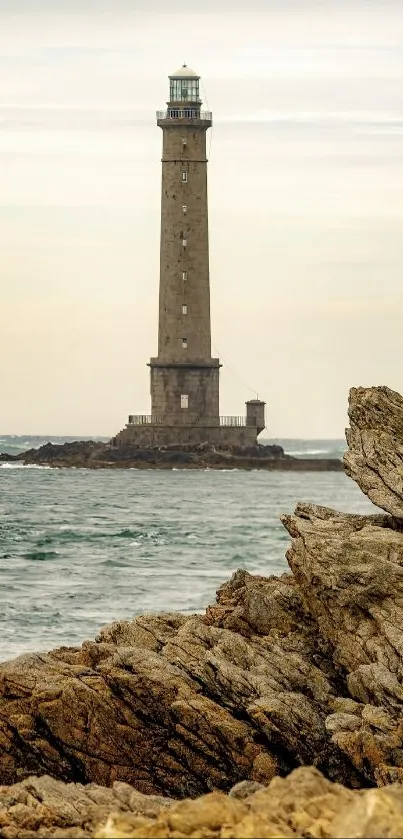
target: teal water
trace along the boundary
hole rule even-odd
[[[284,554],[290,540],[279,520],[279,514],[292,511],[299,500],[311,501],[354,512],[367,512],[376,509],[343,473],[293,473],[192,470],[106,470],[56,469],[3,464],[0,468],[0,661],[24,652],[80,643],[94,636],[105,623],[147,612],[174,610],[189,613],[202,610],[214,600],[216,588],[240,566],[253,573],[276,574],[288,569]],[[343,441],[288,441],[287,451],[315,452],[341,452]],[[19,438],[1,438],[0,451],[5,451],[7,443],[17,449]]]

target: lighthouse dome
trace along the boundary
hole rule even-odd
[[[174,73],[170,74],[169,79],[177,79],[188,78],[199,79],[200,77],[196,72],[185,64],[181,68]]]

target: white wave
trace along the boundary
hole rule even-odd
[[[294,456],[311,455],[317,455],[322,454],[326,455],[330,455],[336,450],[324,449],[313,449],[295,450],[287,449],[286,453]]]
[[[53,468],[47,465],[28,464],[9,462],[5,462],[0,464],[0,469],[40,469],[40,470]]]
[[[201,471],[207,472],[211,472],[209,471],[216,472],[225,473],[229,472],[240,471],[241,470],[237,467],[223,468],[217,467],[219,468],[213,467],[206,467]]]

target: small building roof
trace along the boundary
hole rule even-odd
[[[169,78],[193,78],[198,79],[201,77],[197,73],[185,64],[181,68],[174,73],[170,74]]]

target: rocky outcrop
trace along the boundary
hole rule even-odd
[[[353,790],[329,781],[317,770],[311,767],[294,769],[285,779],[277,776],[267,785],[246,781],[237,784],[226,794],[215,791],[195,799],[185,799],[179,802],[163,797],[143,795],[130,785],[117,782],[109,789],[95,785],[67,784],[47,776],[30,778],[9,787],[0,787],[0,835],[6,839],[90,839],[134,839],[180,837],[211,839],[271,839],[277,837],[296,839],[300,836],[327,839],[338,837],[399,837],[403,836],[403,787],[398,783],[382,789]]]
[[[0,453],[0,462],[17,461],[27,465],[32,464],[58,467],[89,468],[93,469],[108,468],[130,468],[145,469],[149,468],[168,469],[176,468],[205,469],[252,469],[310,471],[341,471],[343,467],[340,459],[305,459],[293,457],[285,454],[281,446],[275,445],[259,445],[241,449],[233,447],[217,448],[210,444],[205,443],[194,446],[169,446],[161,447],[155,446],[143,449],[131,445],[117,446],[91,441],[76,441],[62,444],[47,443],[38,449],[32,449],[17,455]]]
[[[119,622],[104,629],[95,642],[85,642],[81,649],[63,648],[51,653],[23,656],[0,666],[0,782],[11,784],[27,775],[46,773],[64,780],[110,784],[117,779],[133,784],[142,792],[180,797],[197,795],[212,789],[226,789],[245,778],[267,783],[277,772],[284,774],[297,765],[313,763],[333,778],[357,786],[365,781],[327,734],[325,723],[340,689],[338,675],[319,650],[313,623],[309,619],[301,628],[297,627],[300,603],[295,595],[296,614],[286,632],[281,608],[259,637],[252,626],[243,634],[214,624],[214,616],[158,615]],[[262,610],[277,594],[271,580],[266,591],[263,585],[255,600],[256,612],[262,611],[257,600],[262,596]]]
[[[291,573],[266,578],[239,571],[217,592],[217,602],[202,615],[163,614],[116,622],[79,647],[22,657],[0,665],[0,783],[11,784],[45,773],[62,781],[111,787],[117,782],[131,785],[142,794],[184,799],[209,794],[202,804],[176,804],[146,821],[130,823],[131,835],[180,836],[180,819],[186,811],[195,836],[295,836],[375,835],[355,832],[357,826],[331,827],[290,819],[273,824],[251,816],[251,807],[224,794],[235,784],[254,783],[253,801],[281,789],[286,796],[285,777],[306,778],[291,771],[311,764],[314,779],[326,789],[322,803],[309,804],[307,812],[319,820],[334,782],[345,784],[345,800],[355,808],[359,825],[365,825],[369,812],[394,812],[395,824],[400,825],[401,791],[361,792],[359,798],[351,791],[403,781],[403,522],[398,512],[403,496],[399,482],[400,432],[400,397],[384,388],[351,391],[350,472],[369,494],[369,467],[379,477],[371,485],[381,492],[387,512],[354,516],[303,503],[282,519],[292,541],[286,555]],[[367,443],[362,443],[362,460],[353,454],[371,428],[372,451],[385,452],[393,474],[390,478],[382,460],[372,468]],[[376,415],[390,393],[384,425]],[[337,805],[328,822],[342,816]],[[206,823],[197,822],[212,806]],[[227,814],[223,823],[217,816],[220,809]],[[256,784],[269,785],[268,790],[256,790]]]
[[[336,701],[334,711],[326,720],[326,727],[332,739],[350,758],[354,765],[369,778],[381,783],[403,779],[403,728],[401,724],[403,659],[403,529],[397,521],[386,515],[362,516],[342,514],[324,508],[299,504],[294,515],[283,517],[283,521],[293,539],[287,557],[305,607],[317,622],[319,635],[327,645],[333,664],[344,673],[348,695]]]
[[[396,784],[381,790],[352,791],[338,784],[330,783],[317,770],[310,768],[295,769],[287,778],[276,777],[265,787],[258,789],[241,785],[233,788],[228,795],[214,792],[195,800],[186,800],[161,810],[157,817],[131,816],[124,814],[110,814],[105,825],[95,832],[97,839],[158,839],[180,837],[212,839],[298,839],[302,836],[325,839],[373,837],[401,837],[403,833],[403,786]]]
[[[349,448],[344,457],[344,464],[347,474],[354,479],[375,505],[385,510],[395,517],[403,518],[403,397],[385,386],[374,388],[352,388],[350,392],[349,405],[350,428],[346,433]]]
[[[45,775],[41,777],[30,777],[11,786],[0,786],[0,836],[6,839],[24,839],[52,837],[56,839],[67,839],[67,837],[90,837],[114,812],[114,820],[120,814],[127,813],[136,818],[155,819],[164,810],[170,807],[174,802],[167,798],[143,795],[132,787],[124,783],[115,782],[112,788],[105,788],[95,784],[82,785],[62,782]],[[130,817],[125,824],[130,826]]]

